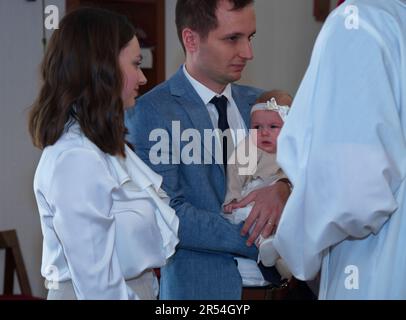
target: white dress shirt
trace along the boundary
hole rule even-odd
[[[165,192],[161,189],[162,177],[156,174],[146,165],[126,146],[126,159],[104,153],[83,135],[78,124],[74,123],[54,145],[45,148],[37,168],[34,180],[34,189],[39,211],[43,236],[43,255],[41,273],[48,281],[55,282],[72,281],[75,292],[78,299],[138,299],[137,292],[132,291],[126,284],[126,280],[134,279],[147,270],[165,265],[166,261],[174,252],[178,242],[177,233],[179,222],[174,210],[167,205],[169,200]],[[152,285],[157,290],[157,281],[154,277]]]
[[[227,118],[232,135],[234,146],[237,146],[246,136],[248,132],[247,128],[235,102],[232,96],[231,84],[227,85],[222,93],[218,94],[207,87],[192,77],[188,72],[185,65],[183,65],[183,71],[186,77],[189,81],[207,108],[213,125],[213,128],[218,129],[218,112],[214,104],[209,102],[216,96],[218,97],[223,95],[228,99],[227,108]],[[244,135],[236,133],[236,130],[241,130],[246,133]],[[217,141],[220,146],[219,137],[217,134]]]

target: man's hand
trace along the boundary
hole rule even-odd
[[[275,229],[278,224],[284,207],[290,194],[290,185],[284,181],[279,181],[272,185],[256,190],[247,195],[244,199],[232,205],[232,209],[241,208],[246,206],[252,202],[255,203],[241,231],[241,235],[246,235],[255,222],[255,226],[247,241],[248,246],[252,245],[260,234],[265,238],[271,235],[273,230]]]

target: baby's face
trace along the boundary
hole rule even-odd
[[[277,147],[277,139],[283,124],[282,120],[278,113],[274,111],[269,111],[262,110],[253,112],[251,119],[251,129],[257,129],[257,147],[266,152],[271,153],[276,153]]]

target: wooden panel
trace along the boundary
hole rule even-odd
[[[314,0],[314,16],[317,22],[318,21],[322,22],[326,19],[330,12],[330,0]]]
[[[91,6],[98,7],[117,12],[128,17],[135,27],[144,31],[147,37],[144,39],[139,35],[137,35],[140,41],[141,47],[152,47],[153,59],[153,69],[142,69],[148,81],[146,85],[141,87],[140,94],[144,93],[165,80],[165,32],[164,28],[165,22],[165,0],[67,0],[66,3],[67,12],[71,11],[81,6]]]
[[[9,230],[0,232],[0,249],[6,249],[5,267],[4,284],[4,294],[13,295],[14,275],[14,271],[16,271],[21,291],[23,295],[31,296],[31,289],[28,277],[19,244],[16,232],[15,230]]]

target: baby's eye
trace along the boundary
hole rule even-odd
[[[270,128],[273,129],[279,129],[282,127],[278,125],[271,125]]]
[[[254,129],[258,130],[262,128],[262,126],[258,125],[254,125],[253,128]]]

